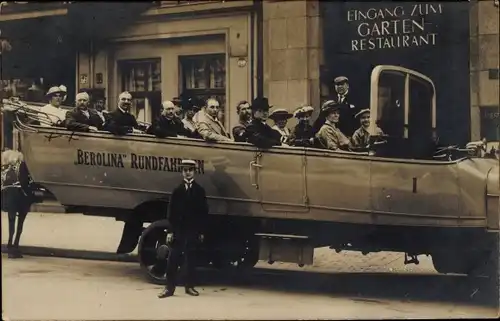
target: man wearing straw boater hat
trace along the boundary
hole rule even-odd
[[[253,118],[251,124],[247,126],[246,133],[248,142],[260,148],[269,148],[273,146],[281,146],[281,137],[280,133],[276,131],[266,123],[269,115],[269,110],[272,106],[269,105],[267,98],[263,97],[256,97],[252,102],[251,109],[252,107]]]
[[[195,181],[194,177],[197,164],[194,160],[182,160],[180,165],[182,169],[183,181],[172,193],[168,210],[167,217],[173,230],[167,234],[167,243],[171,244],[167,265],[167,275],[165,288],[157,297],[164,298],[174,295],[177,281],[177,274],[183,252],[184,266],[186,274],[185,283],[185,293],[192,296],[198,296],[199,294],[194,288],[195,278],[195,254],[198,243],[203,241],[203,229],[206,225],[208,214],[208,205],[206,195],[204,188]]]
[[[311,117],[314,110],[313,107],[305,105],[300,107],[296,109],[294,113],[294,117],[298,119],[298,123],[295,127],[291,135],[290,140],[291,145],[298,146],[306,147],[310,147],[314,145],[315,141],[312,127],[309,121]]]
[[[288,145],[291,133],[289,129],[289,128],[286,127],[288,120],[289,119],[293,117],[293,115],[286,110],[281,108],[273,111],[269,116],[269,118],[273,120],[275,124],[272,128],[279,133],[280,133],[281,137],[281,143],[284,144]]]
[[[339,122],[340,118],[340,106],[334,101],[331,100],[324,103],[321,109],[323,115],[325,119],[325,122],[319,131],[316,135],[317,138],[323,148],[334,150],[341,149],[348,149],[351,145],[349,140],[340,130],[337,126]]]

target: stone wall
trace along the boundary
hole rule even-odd
[[[470,67],[471,73],[470,77],[471,103],[471,140],[481,139],[481,108],[490,108],[499,106],[499,82],[498,78],[499,58],[499,8],[495,6],[493,0],[476,0],[471,2],[470,21]],[[497,117],[497,125],[499,120]]]
[[[291,111],[304,102],[315,106],[319,106],[320,89],[319,72],[323,53],[321,23],[319,8],[319,1],[264,1],[263,6],[263,35],[264,93],[269,99],[271,104],[279,108],[285,108]]]

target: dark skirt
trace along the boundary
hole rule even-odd
[[[26,195],[21,188],[17,187],[7,187],[1,191],[1,207],[2,211],[9,212],[29,212],[31,206],[33,202],[33,198],[30,194]]]

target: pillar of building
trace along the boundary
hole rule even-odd
[[[470,19],[470,70],[471,110],[471,140],[477,140],[481,139],[481,122],[482,108],[484,113],[487,109],[492,111],[499,108],[499,82],[498,75],[500,54],[499,49],[499,9],[493,0],[476,0],[471,2]],[[500,120],[497,113],[493,113],[492,117],[496,116],[497,125]]]
[[[320,68],[323,52],[321,22],[318,0],[309,1],[263,1],[263,44],[264,94],[275,108],[284,108],[291,111],[301,104],[305,103],[310,104],[318,108],[320,93]]]

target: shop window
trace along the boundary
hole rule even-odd
[[[224,114],[226,99],[226,75],[225,54],[213,54],[209,55],[183,56],[179,58],[181,77],[181,91],[201,99],[216,98],[221,106],[221,115],[220,119],[223,124],[226,124]]]
[[[161,107],[161,58],[149,59],[126,60],[118,62],[119,71],[121,82],[121,92],[126,91],[131,93],[133,100],[131,111],[138,121],[151,123],[154,118],[160,113]]]

